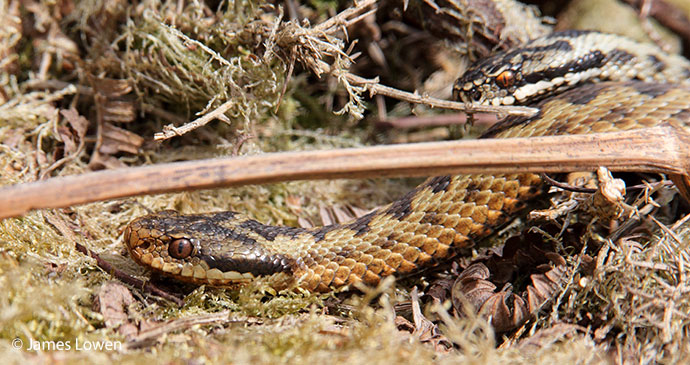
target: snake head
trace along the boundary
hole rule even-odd
[[[526,105],[586,82],[613,80],[625,81],[634,78],[645,80],[645,75],[634,76],[632,69],[640,71],[651,67],[641,60],[665,58],[651,48],[636,44],[626,39],[589,31],[568,31],[553,33],[543,37],[534,39],[520,47],[498,53],[490,57],[485,58],[471,67],[454,83],[453,92],[455,98],[464,102],[488,105]],[[624,50],[623,44],[636,51],[631,53]]]
[[[462,102],[486,105],[511,105],[516,103],[516,99],[513,95],[517,90],[520,83],[521,75],[512,64],[495,66],[491,58],[466,71],[455,83],[453,87],[453,95],[454,99]]]
[[[216,286],[228,286],[248,282],[258,276],[292,271],[293,261],[273,252],[248,236],[246,230],[236,223],[242,219],[238,214],[230,212],[190,215],[182,215],[175,211],[163,211],[135,219],[124,230],[124,241],[132,257],[137,263],[153,270],[182,281],[198,284],[208,284]]]

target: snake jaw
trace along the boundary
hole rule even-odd
[[[173,211],[163,211],[158,213],[141,217],[131,222],[124,232],[124,241],[133,259],[138,263],[162,274],[183,281],[196,284],[210,284],[216,286],[233,286],[251,281],[257,277],[271,275],[277,273],[292,273],[295,264],[294,260],[258,246],[246,228],[228,222],[243,222],[239,215],[229,212],[194,215],[182,215]]]

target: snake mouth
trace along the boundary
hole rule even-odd
[[[125,230],[123,235],[124,241],[133,260],[139,264],[154,271],[181,281],[194,284],[209,284],[215,286],[231,286],[249,282],[256,278],[251,272],[242,272],[234,270],[221,270],[213,265],[209,265],[205,257],[199,255],[201,251],[200,243],[195,239],[179,238],[156,229],[147,228],[143,217],[132,222]],[[182,240],[188,241],[192,249],[183,257],[172,254],[173,248],[179,248],[172,243]]]

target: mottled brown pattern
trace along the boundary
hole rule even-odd
[[[677,126],[683,125],[688,119],[688,93],[689,87],[669,84],[630,81],[621,83],[599,83],[567,91],[556,97],[539,102],[535,106],[540,108],[540,113],[533,118],[510,117],[486,131],[481,138],[500,138],[548,135],[581,134],[619,130],[626,130],[654,126],[663,121],[667,121]]]
[[[648,58],[651,63],[657,72],[660,72],[667,67],[666,63],[664,62],[654,55],[649,55]]]

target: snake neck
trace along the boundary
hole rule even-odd
[[[475,241],[490,234],[517,212],[523,209],[531,198],[541,193],[542,179],[536,174],[517,174],[513,175],[474,175],[442,176],[431,178],[396,201],[346,224],[321,227],[299,237],[292,237],[288,247],[277,247],[279,251],[303,252],[296,260],[296,277],[300,279],[300,285],[308,290],[327,291],[360,281],[373,286],[386,276],[395,274],[403,275],[434,264],[474,245]]]

